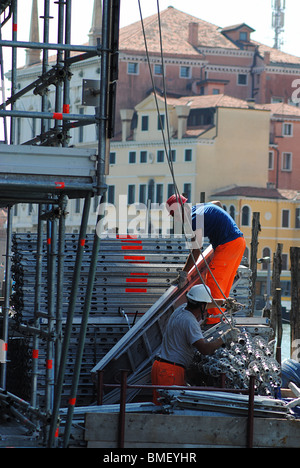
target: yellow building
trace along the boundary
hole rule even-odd
[[[278,244],[282,244],[282,272],[281,277],[282,299],[282,304],[288,308],[290,305],[290,247],[300,247],[300,192],[293,190],[282,190],[273,188],[239,187],[233,187],[229,189],[215,192],[212,197],[221,201],[224,207],[232,216],[244,234],[247,246],[246,254],[249,258],[252,229],[252,216],[254,212],[260,212],[260,222],[261,230],[258,237],[258,247],[257,258],[270,257],[272,266],[273,255],[276,251]],[[258,266],[258,286],[257,291],[262,297],[265,292],[266,273],[267,267],[264,262]]]
[[[166,103],[161,97],[151,94],[133,109],[121,109],[122,127],[122,134],[118,135],[111,141],[109,174],[107,175],[108,195],[111,212],[116,220],[116,229],[121,232],[129,226],[128,232],[133,232],[136,225],[127,220],[137,219],[137,210],[148,203],[151,207],[151,217],[152,227],[158,232],[165,232],[163,209],[162,205],[173,192],[175,183],[180,192],[186,194],[190,203],[200,202],[200,194],[205,193],[206,200],[216,191],[234,184],[265,188],[268,176],[269,126],[270,113],[251,103],[222,94],[175,98],[168,97]],[[155,213],[154,203],[160,208],[160,214]],[[113,231],[113,221],[108,228]],[[142,230],[148,229],[145,224]]]

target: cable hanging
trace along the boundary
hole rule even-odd
[[[169,127],[166,87],[165,81],[164,58],[162,39],[161,23],[160,18],[159,0],[157,0],[158,25],[159,29],[160,49],[160,53],[162,68],[163,90],[166,120],[167,142],[166,139],[159,107],[156,89],[150,63],[150,59],[141,7],[140,0],[138,0],[139,9],[141,22],[146,54],[152,86],[155,103],[160,125],[165,152],[169,168],[173,183],[175,196],[177,201],[181,206],[182,212],[183,212],[183,203],[181,199],[180,194],[176,180],[175,175],[172,157],[171,142]],[[232,325],[228,318],[215,301],[207,287],[201,273],[198,268],[197,263],[193,254],[193,249],[189,248],[191,257],[198,275],[210,296],[214,304],[219,310],[231,327]],[[220,292],[226,301],[227,298],[221,288],[214,276],[204,255],[199,245],[197,237],[195,237],[198,249],[204,261],[207,268]],[[186,226],[184,222],[184,216],[182,216],[182,228],[185,239],[188,244],[188,238],[186,234]],[[192,233],[192,227],[189,222],[188,228]]]

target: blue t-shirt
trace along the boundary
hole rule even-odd
[[[192,207],[191,213],[192,221],[192,228],[194,232],[201,227],[203,227],[203,236],[208,238],[214,249],[218,246],[234,240],[239,237],[243,236],[243,234],[238,227],[230,215],[225,210],[214,204],[199,204]]]

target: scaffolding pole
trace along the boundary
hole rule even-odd
[[[42,172],[35,175],[24,173],[17,167],[8,179],[0,174],[0,188],[3,202],[7,208],[7,237],[5,297],[3,315],[3,339],[7,346],[9,330],[8,324],[10,301],[12,225],[12,210],[14,205],[20,203],[36,203],[38,207],[37,239],[35,269],[34,309],[31,323],[17,323],[18,331],[32,337],[32,368],[30,402],[22,406],[29,409],[37,426],[42,425],[45,444],[52,448],[58,445],[57,430],[59,422],[59,413],[77,296],[92,196],[98,195],[103,204],[106,196],[105,176],[109,151],[109,141],[113,132],[113,113],[117,72],[117,55],[120,0],[103,0],[102,25],[102,39],[98,41],[96,46],[71,45],[71,0],[55,2],[58,6],[57,43],[49,43],[50,0],[44,0],[43,27],[43,42],[19,41],[17,36],[18,0],[12,0],[9,6],[12,31],[11,40],[3,40],[0,35],[0,48],[11,47],[11,96],[0,105],[0,117],[10,119],[10,145],[14,147],[16,135],[15,127],[16,119],[40,119],[40,135],[36,134],[24,145],[41,143],[45,146],[61,146],[67,146],[67,132],[74,127],[96,124],[98,135],[97,159],[94,164],[95,172],[93,177],[67,175],[63,183]],[[70,80],[69,67],[74,63],[97,55],[101,66],[100,91],[94,115],[70,114]],[[65,322],[63,315],[63,286],[66,206],[69,198],[84,198],[84,207],[82,215],[69,302]],[[95,228],[93,245],[80,330],[64,443],[68,445],[76,397],[95,279],[98,254],[100,247],[100,238]],[[37,49],[42,51],[41,74],[37,80],[17,92],[17,48]],[[43,411],[39,409],[38,394],[38,379],[42,369],[39,365],[39,348],[41,339],[46,341],[46,364],[43,376],[45,380],[45,402]],[[32,91],[41,97],[41,105],[33,111],[15,109],[15,104],[25,93]],[[45,88],[50,85],[55,85],[55,112],[48,112]],[[41,298],[43,282],[46,276],[48,307],[46,314],[41,309]],[[43,272],[43,250],[44,228],[47,223],[47,269]],[[6,392],[6,362],[1,365],[1,390]],[[56,67],[49,68],[49,50],[56,50]],[[54,129],[46,130],[46,120],[54,120]],[[41,167],[47,156],[47,152],[41,151]],[[26,166],[25,153],[17,149],[22,156]],[[77,52],[79,56],[71,57],[71,52]],[[99,215],[95,227],[102,221]],[[56,73],[65,72],[57,79]],[[20,402],[19,397],[13,396],[16,402]],[[46,326],[41,327],[41,318]]]

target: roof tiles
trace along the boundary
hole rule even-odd
[[[216,48],[233,49],[238,50],[239,46],[226,37],[222,32],[229,28],[221,28],[215,25],[178,10],[172,7],[169,7],[159,13],[160,22],[158,19],[158,15],[156,14],[143,19],[143,25],[149,53],[158,54],[161,52],[160,45],[160,34],[159,23],[161,27],[162,42],[164,54],[168,54],[183,55],[187,58],[197,57],[204,58],[199,50],[188,42],[189,28],[190,23],[197,23],[199,28],[198,35],[198,48],[205,47]],[[143,30],[141,20],[120,29],[119,45],[120,51],[125,51],[139,53],[145,51],[145,43]],[[300,65],[300,58],[251,40],[250,43],[257,47],[262,56],[266,53],[270,53],[270,64],[277,64]]]

